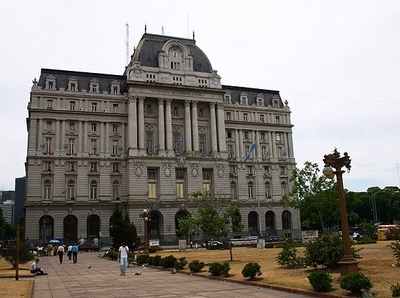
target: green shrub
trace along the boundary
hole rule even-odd
[[[325,271],[319,270],[317,270],[312,272],[306,277],[308,278],[311,285],[316,292],[328,292],[332,290],[332,276],[328,273]]]
[[[338,262],[342,259],[344,254],[343,249],[343,245],[342,240],[338,234],[332,234],[330,235],[324,235],[311,241],[306,245],[305,260],[305,265],[310,266],[317,267],[319,264],[328,268],[338,268]],[[362,249],[356,250],[352,246],[352,255],[355,259],[361,257],[356,253]]]
[[[138,254],[136,258],[136,263],[137,261],[138,265],[146,264],[148,261],[149,255],[147,254]]]
[[[397,261],[398,265],[400,262],[400,242],[399,240],[395,240],[397,241],[393,242],[389,245],[386,246],[389,247],[392,249],[394,256]]]
[[[230,266],[228,263],[224,263],[214,262],[210,264],[209,268],[209,272],[214,276],[228,276],[229,270],[230,270]]]
[[[115,250],[110,250],[109,252],[108,250],[107,257],[111,260],[117,260],[118,258],[118,252],[114,251]]]
[[[391,292],[392,290],[392,297],[400,297],[400,285],[398,282],[397,284],[392,284],[390,287]]]
[[[198,261],[200,260],[194,260],[190,262],[189,265],[188,265],[191,272],[200,272],[205,265],[205,263],[203,262]]]
[[[28,243],[20,243],[19,248],[19,255],[18,253],[19,260],[19,264],[24,264],[34,259],[35,257],[31,251],[30,252],[30,247]],[[15,269],[16,267],[16,262],[17,250],[15,245],[10,245],[7,250],[2,250],[2,255],[7,262],[12,265],[12,268]]]
[[[176,270],[180,270],[184,269],[184,268],[187,264],[188,262],[185,257],[182,257],[180,258],[175,262],[174,267]]]
[[[280,244],[282,245],[282,250],[281,250],[276,258],[278,264],[282,266],[285,266],[291,268],[299,267],[303,267],[304,261],[304,259],[298,256],[297,255],[298,250],[296,249],[296,245],[292,238],[287,238],[284,243]]]
[[[258,263],[254,262],[249,262],[251,263],[247,263],[242,270],[242,275],[246,278],[247,276],[250,280],[254,280],[256,276],[260,276],[262,274],[261,270],[261,266]]]
[[[178,259],[172,255],[168,255],[170,256],[166,256],[160,260],[160,265],[164,268],[174,268],[175,261],[176,263]]]
[[[163,250],[162,249],[160,246],[150,246],[148,249],[149,253],[155,253]]]
[[[340,282],[340,287],[344,289],[349,291],[354,294],[361,294],[366,291],[369,291],[372,287],[373,285],[368,277],[366,277],[363,273],[359,272],[352,272],[344,276]]]
[[[364,237],[362,238],[358,240],[357,239],[357,244],[371,244],[376,243],[376,240],[370,237]]]
[[[154,262],[155,256],[149,256],[147,260],[148,265],[154,265]]]

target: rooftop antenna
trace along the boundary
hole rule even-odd
[[[164,26],[162,26],[161,33],[163,36],[164,34]]]
[[[187,10],[187,37],[190,38],[190,36],[189,33],[190,35],[189,30],[189,13]]]
[[[127,21],[126,26],[126,38],[125,42],[126,50],[126,65],[128,65],[129,61],[129,25]]]

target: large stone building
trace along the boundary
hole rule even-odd
[[[176,230],[179,218],[190,214],[196,207],[191,198],[191,192],[201,190],[210,191],[213,197],[231,201],[239,207],[244,228],[242,235],[286,234],[297,238],[301,237],[299,210],[281,208],[279,201],[282,195],[290,190],[290,174],[295,165],[292,137],[291,113],[287,102],[283,102],[278,91],[221,85],[221,78],[194,40],[144,33],[122,76],[116,75],[49,69],[42,69],[39,80],[34,79],[28,109],[28,145],[26,165],[26,236],[33,241],[52,237],[73,240],[100,237],[105,243],[109,242],[110,218],[116,206],[129,213],[131,221],[137,226],[139,236],[143,236],[144,224],[139,215],[145,208],[151,210],[151,219],[148,223],[149,238],[159,239],[161,244],[177,243]]]

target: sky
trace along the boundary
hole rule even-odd
[[[159,34],[191,39],[194,31],[196,43],[208,57],[213,67],[221,77],[221,84],[281,91],[281,98],[288,101],[292,114],[294,149],[297,167],[302,168],[307,160],[319,164],[321,171],[324,165],[321,159],[336,148],[342,154],[347,151],[352,161],[351,171],[343,176],[345,188],[351,191],[365,191],[370,187],[400,186],[399,166],[400,82],[400,0],[312,0],[208,1],[144,1],[72,0],[63,2],[42,0],[0,1],[0,190],[14,190],[16,178],[25,176],[24,164],[27,150],[26,118],[32,80],[39,77],[41,68],[46,68],[122,75],[126,64],[127,52],[126,44],[127,36],[126,24],[129,24],[129,56],[142,36],[146,24],[148,33]]]

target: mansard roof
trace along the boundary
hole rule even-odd
[[[202,50],[196,45],[196,41],[193,39],[189,39],[173,37],[164,35],[160,35],[152,34],[145,33],[142,37],[133,55],[133,61],[139,61],[142,66],[155,67],[159,67],[159,63],[158,56],[162,50],[164,45],[169,41],[174,41],[185,46],[189,49],[190,53],[193,58],[193,70],[200,72],[211,72],[213,69],[211,64],[208,58]]]
[[[226,85],[222,85],[222,89],[228,94],[230,94],[232,103],[240,102],[241,95],[245,93],[247,95],[249,104],[255,104],[257,97],[262,96],[264,99],[264,105],[272,105],[272,99],[279,99],[279,106],[283,108],[284,104],[280,96],[280,92],[275,90],[261,89],[248,87],[232,86]]]

